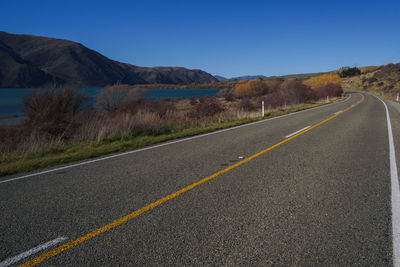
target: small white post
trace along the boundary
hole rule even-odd
[[[264,117],[264,101],[262,101],[262,117]]]
[[[326,101],[328,104],[329,100],[329,96],[327,96]]]
[[[398,92],[396,99],[397,102],[399,102],[399,94]]]

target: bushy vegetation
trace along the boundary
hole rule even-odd
[[[268,108],[275,108],[283,106],[293,105],[310,102],[328,96],[333,97],[340,96],[343,92],[341,85],[341,78],[336,74],[324,74],[322,75],[313,77],[304,81],[296,79],[278,80],[265,80],[259,79],[247,81],[241,81],[230,91],[224,91],[224,94],[232,93],[235,97],[241,99],[238,106],[249,110],[249,99],[259,97],[259,101],[263,101]]]
[[[345,78],[342,85],[349,89],[358,89],[372,92],[383,95],[386,98],[392,99],[396,99],[397,94],[400,93],[400,63],[395,64],[391,63],[386,65],[377,67],[363,68],[363,74]]]
[[[340,74],[339,74],[341,78],[351,77],[353,76],[360,75],[361,73],[360,69],[356,67],[352,67],[354,68],[343,68],[340,72]]]
[[[269,93],[271,93],[275,91],[279,88],[280,81],[278,80],[268,80],[256,79],[254,80],[247,80],[249,81],[243,80],[238,82],[234,88],[233,87],[232,93],[235,97],[240,98],[258,96],[265,95]]]
[[[136,90],[130,89],[121,84],[117,84],[117,85],[106,87],[97,95],[96,103],[97,107],[105,111],[110,112],[118,110],[126,106],[137,99],[141,98],[145,95],[145,91],[141,90]]]
[[[339,75],[331,73],[332,74],[325,74],[317,76],[312,77],[309,79],[304,81],[303,83],[308,86],[312,88],[312,89],[316,89],[320,88],[329,84],[336,84],[341,85],[341,79]]]
[[[305,103],[312,103],[327,96],[339,96],[343,91],[335,78],[317,78],[304,82],[294,80],[264,80],[260,79],[240,82],[232,89],[221,90],[218,97],[208,97],[174,100],[169,99],[155,100],[148,100],[144,98],[146,91],[133,89],[120,84],[104,88],[97,97],[95,107],[85,106],[85,98],[75,90],[69,89],[53,89],[34,91],[24,102],[27,116],[21,125],[4,127],[0,127],[0,165],[8,164],[19,155],[37,155],[32,157],[39,161],[42,155],[62,153],[69,149],[79,150],[75,143],[89,151],[91,147],[105,147],[94,150],[98,152],[85,151],[68,157],[72,159],[81,159],[86,157],[138,147],[132,140],[151,140],[141,145],[153,143],[159,141],[185,136],[236,125],[255,120],[260,118],[260,111],[261,101],[265,102],[266,114],[281,115],[283,107],[287,112],[296,110]],[[109,142],[118,144],[129,143],[128,145],[116,148]],[[307,85],[309,81],[314,87]],[[53,162],[61,162],[53,158]],[[275,114],[273,110],[280,110]]]
[[[218,102],[215,98],[207,97],[207,96],[199,99],[199,103],[195,106],[193,110],[188,113],[188,116],[191,118],[201,119],[201,118],[213,116],[220,113],[226,109],[221,105],[219,101]]]
[[[253,110],[254,107],[250,99],[248,98],[244,98],[240,100],[239,105],[239,109],[248,111]]]
[[[68,137],[71,131],[72,132],[77,122],[77,116],[83,109],[83,105],[85,99],[83,95],[72,90],[63,89],[59,90],[49,89],[50,90],[33,91],[24,101],[25,113],[27,117],[26,124],[34,130],[43,135],[58,136],[61,134]]]

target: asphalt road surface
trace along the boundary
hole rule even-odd
[[[378,99],[368,94],[352,93],[348,100],[314,109],[219,132],[100,160],[60,169],[26,177],[19,175],[0,178],[0,265],[37,264],[48,266],[88,266],[143,265],[147,266],[182,265],[257,265],[364,265],[385,266],[392,265],[395,260],[393,235],[392,196],[393,171],[385,105]],[[388,104],[395,147],[400,148],[400,114],[393,104]]]

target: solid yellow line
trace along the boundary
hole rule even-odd
[[[131,213],[112,222],[91,232],[65,244],[51,250],[19,266],[32,266],[37,264],[56,255],[77,245],[85,241],[111,229],[127,221],[134,218],[143,213],[165,202],[178,196],[191,189],[235,168],[279,146],[300,135],[305,133],[318,126],[351,109],[358,105],[364,101],[364,95],[362,95],[362,99],[356,104],[346,109],[339,113],[334,115],[307,129],[280,142],[247,158],[239,162],[224,169],[183,188],[144,207]]]

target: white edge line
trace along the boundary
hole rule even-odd
[[[350,96],[346,100],[316,107],[304,110],[283,115],[263,120],[253,122],[237,126],[216,131],[199,135],[194,136],[176,140],[152,146],[142,148],[135,150],[130,151],[103,157],[95,159],[69,165],[61,167],[34,173],[12,178],[5,180],[0,181],[0,184],[14,181],[30,177],[66,169],[84,165],[104,160],[110,159],[127,155],[143,151],[161,147],[190,140],[199,138],[232,130],[244,127],[277,119],[298,114],[301,113],[317,109],[327,107],[331,105],[338,104],[342,104],[346,102],[351,99],[352,95],[351,93]]]
[[[310,128],[310,126],[306,126],[308,127],[305,127],[301,129],[286,136],[284,137],[287,138],[288,138],[292,136],[305,130],[309,128]]]
[[[373,95],[378,99],[384,104],[386,111],[387,124],[388,132],[389,145],[390,155],[390,162],[391,184],[391,191],[392,213],[392,231],[393,238],[392,242],[393,246],[393,266],[398,267],[400,266],[400,192],[397,167],[395,150],[393,138],[392,129],[388,108],[386,104],[383,100],[378,97]]]
[[[44,250],[61,242],[67,239],[68,238],[63,237],[59,237],[55,239],[47,242],[29,250],[17,255],[13,257],[0,262],[0,267],[5,267],[15,263],[38,252],[42,250]]]

